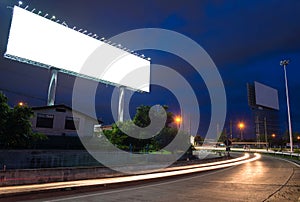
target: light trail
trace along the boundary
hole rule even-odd
[[[250,158],[249,159],[250,155],[246,153],[243,157],[237,158],[240,161],[233,161],[233,159],[229,160],[223,161],[223,165],[218,162],[205,164],[210,166],[191,168],[188,169],[171,171],[156,173],[145,174],[133,176],[128,176],[118,177],[99,179],[85,180],[81,180],[69,182],[60,182],[43,184],[25,185],[20,186],[0,187],[0,194],[19,193],[26,192],[30,192],[36,190],[46,190],[66,188],[70,188],[86,186],[104,185],[109,184],[122,183],[138,181],[163,178],[187,174],[200,172],[218,169],[230,167],[239,165],[257,160],[262,156],[256,153],[255,152],[254,157]]]
[[[235,162],[247,159],[250,156],[247,152],[244,156],[232,159],[221,161],[208,163],[202,164],[191,165],[176,167],[172,167],[163,169],[163,171],[164,171],[181,170],[194,168],[203,167],[218,165],[228,163]]]

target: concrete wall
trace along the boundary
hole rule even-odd
[[[105,177],[119,176],[121,174],[104,167],[92,157],[90,155],[87,151],[81,150],[0,150],[0,186],[32,184],[52,182],[86,179],[91,179]]]
[[[76,168],[62,168],[40,169],[32,169],[16,170],[12,170],[0,171],[0,186],[20,185],[31,184],[36,184],[53,182],[70,181],[75,180],[92,179],[108,177],[112,177],[124,175],[116,172],[104,167],[78,167]]]
[[[100,166],[101,164],[94,159],[87,151],[83,150],[0,150],[0,170],[7,169],[5,170],[15,169],[19,169],[42,168],[65,167],[84,166]]]

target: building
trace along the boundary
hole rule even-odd
[[[33,132],[37,132],[42,133],[48,136],[70,136],[77,137],[79,134],[85,137],[92,137],[94,133],[94,125],[102,123],[99,119],[97,124],[95,119],[90,116],[83,113],[77,111],[65,105],[52,105],[54,106],[49,106],[33,107],[32,109],[34,113],[34,117],[31,119]]]

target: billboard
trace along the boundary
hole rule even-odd
[[[254,82],[255,92],[255,97],[256,105],[265,107],[277,110],[279,110],[278,91],[275,89],[265,85],[258,82]]]
[[[150,61],[147,60],[91,37],[80,32],[72,29],[19,7],[15,6],[13,11],[13,15],[5,57],[17,60],[23,62],[29,62],[36,65],[48,68],[53,67],[57,68],[64,72],[110,84],[118,86],[124,86],[134,90],[149,92],[150,78]],[[129,74],[131,78],[126,79]],[[92,61],[88,61],[92,57]]]

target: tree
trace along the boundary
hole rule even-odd
[[[149,113],[151,107],[149,106],[142,105],[138,107],[135,115],[133,121],[137,126],[142,127],[146,127],[150,124],[150,120]],[[168,106],[166,105],[163,106],[164,111],[162,110],[156,110],[154,116],[155,117],[162,117],[165,112],[167,113],[167,117],[165,125],[165,127],[170,127],[170,124],[173,122],[174,116],[172,112],[168,112]]]
[[[6,128],[6,123],[9,115],[10,109],[10,108],[7,103],[8,100],[6,96],[0,92],[0,138],[2,137],[5,132]]]
[[[171,142],[177,133],[177,128],[171,128],[170,126],[173,121],[173,113],[167,111],[167,117],[165,125],[161,130],[159,134],[152,138],[146,139],[140,139],[131,137],[121,131],[116,125],[120,125],[123,129],[125,127],[127,131],[131,131],[130,127],[131,123],[129,121],[117,124],[113,124],[111,132],[106,130],[104,134],[111,143],[117,146],[121,149],[128,150],[136,151],[149,150],[158,150],[164,147]],[[142,105],[137,108],[136,113],[133,119],[133,123],[138,126],[143,128],[148,126],[151,121],[149,116],[149,112],[152,107]],[[161,118],[169,108],[167,106],[163,106],[164,110],[158,110],[154,111],[154,117]]]
[[[7,102],[7,98],[4,94],[0,93],[0,143],[3,148],[27,148],[32,147],[35,142],[46,139],[46,136],[38,133],[33,133],[32,131],[30,119],[32,117],[33,113],[32,109],[27,106],[16,106],[12,109],[8,106]]]

